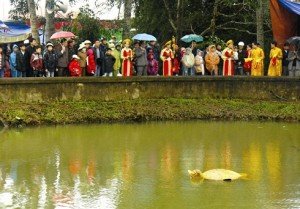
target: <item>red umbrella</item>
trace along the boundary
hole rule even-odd
[[[52,35],[50,39],[54,39],[67,38],[71,38],[76,36],[71,32],[63,31],[59,31],[61,32],[57,32]]]

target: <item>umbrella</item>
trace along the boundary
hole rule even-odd
[[[57,32],[52,35],[50,39],[54,39],[67,38],[71,38],[76,36],[73,34],[73,33],[65,31],[59,31],[61,32]]]
[[[300,36],[294,36],[296,37],[292,37],[287,40],[288,43],[292,45],[297,45],[295,46],[300,45]]]
[[[192,42],[193,41],[197,42],[201,42],[203,41],[203,37],[199,35],[193,34],[188,34],[190,35],[185,35],[185,36],[181,38],[181,41],[188,43]]]
[[[153,36],[149,34],[144,33],[142,34],[138,34],[136,35],[131,39],[135,40],[146,41],[157,41],[157,39]]]

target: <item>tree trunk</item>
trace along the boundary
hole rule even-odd
[[[131,16],[133,0],[124,0],[124,20],[123,35],[123,39],[130,38],[131,22]]]
[[[45,32],[45,40],[46,42],[50,40],[50,38],[55,32],[55,28],[54,24],[55,24],[54,16],[54,12],[50,14],[47,12],[47,8],[46,7],[45,17],[46,21]],[[49,4],[54,4],[54,1],[52,0],[46,0],[46,5]]]
[[[264,48],[264,14],[263,9],[264,11],[263,4],[263,0],[258,0],[258,6],[256,10],[257,32],[257,42],[262,46],[260,47]]]
[[[30,21],[32,37],[36,39],[38,43],[40,43],[38,30],[37,25],[37,21],[36,8],[34,0],[27,0],[29,13],[30,15]]]
[[[215,36],[217,26],[216,23],[217,18],[218,14],[218,8],[220,1],[221,0],[215,0],[214,4],[213,5],[212,17],[210,22],[210,26],[203,31],[202,32],[201,34],[202,36],[208,33],[209,31],[213,37],[214,36]]]
[[[165,8],[167,12],[168,16],[168,20],[172,28],[174,33],[173,35],[178,38],[178,23],[177,21],[173,19],[171,12],[171,11],[168,5],[168,1],[167,0],[163,0]],[[177,16],[179,15],[179,11],[177,9]],[[178,0],[178,2],[179,4],[179,0]],[[178,7],[178,4],[177,5]]]
[[[176,41],[178,42],[178,41],[182,36],[183,32],[182,31],[183,28],[181,23],[182,23],[183,14],[182,7],[183,3],[182,0],[177,0],[177,8],[176,21],[177,29],[177,33],[175,37],[176,37]]]

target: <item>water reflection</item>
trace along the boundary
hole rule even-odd
[[[138,125],[118,125],[82,126],[30,129],[21,132],[12,130],[2,134],[0,154],[0,208],[123,208],[198,208],[200,203],[209,208],[222,208],[226,206],[230,208],[276,208],[276,204],[284,208],[300,207],[299,196],[300,153],[291,146],[300,147],[298,124],[284,124],[292,131],[286,132],[280,123],[232,123],[193,122],[189,123],[166,123]],[[225,168],[249,174],[249,180],[229,183],[204,182],[199,185],[192,185],[187,175],[187,170],[197,168],[203,171],[215,168]],[[214,196],[213,202],[210,195]]]

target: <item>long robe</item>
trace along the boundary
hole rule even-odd
[[[223,76],[233,76],[234,74],[234,60],[233,56],[234,54],[233,50],[227,47],[227,48],[224,49],[222,53],[222,59],[224,60],[223,67]]]
[[[277,47],[271,49],[270,54],[270,62],[268,72],[268,76],[281,76],[282,74],[282,62],[283,54],[281,49]]]
[[[131,49],[129,48],[123,48],[121,52],[121,57],[123,61],[122,64],[122,73],[124,77],[127,77],[132,76],[132,61],[133,53]]]
[[[253,48],[251,52],[252,64],[251,75],[254,76],[263,76],[264,72],[264,59],[265,57],[264,52],[261,48],[257,47],[258,48]]]
[[[172,60],[174,57],[172,50],[166,48],[161,51],[161,59],[163,62],[163,76],[172,76],[173,73]]]
[[[117,76],[119,73],[119,71],[121,67],[121,59],[120,61],[121,54],[117,49],[113,49],[112,54],[115,58],[116,60],[113,67],[114,69],[114,76]]]

